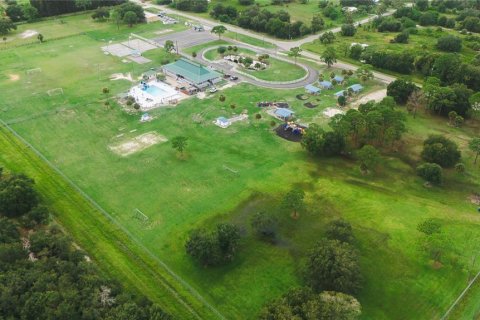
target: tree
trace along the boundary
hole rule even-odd
[[[439,185],[441,184],[443,179],[442,174],[442,169],[438,164],[434,163],[425,163],[421,165],[419,165],[416,169],[417,175],[421,177],[427,181],[433,184]]]
[[[330,46],[325,49],[320,58],[327,66],[329,68],[337,61],[336,58],[336,53],[334,48]]]
[[[315,292],[328,291],[336,291],[350,294],[355,293],[361,288],[361,280],[358,255],[356,250],[350,244],[336,240],[322,240],[315,245],[313,249],[308,253],[304,276],[306,282]]]
[[[347,103],[347,98],[345,97],[345,93],[344,95],[340,95],[337,99],[337,102],[339,106],[345,106]]]
[[[462,47],[462,40],[458,37],[451,35],[447,35],[438,39],[437,44],[437,48],[443,51],[452,52],[460,52]]]
[[[417,110],[425,106],[425,98],[423,92],[420,90],[414,90],[410,95],[407,101],[406,107],[409,112],[413,114],[413,118],[417,118],[416,117]]]
[[[321,16],[317,14],[315,14],[312,16],[311,25],[311,29],[312,33],[315,33],[323,29],[325,24],[325,23]]]
[[[336,38],[334,33],[330,31],[326,31],[328,32],[324,32],[319,38],[319,39],[321,43],[326,45],[328,44],[332,44]]]
[[[358,319],[361,313],[361,307],[359,302],[353,297],[343,293],[331,291],[326,291],[319,294],[314,294],[310,288],[292,288],[281,297],[267,304],[262,310],[259,317],[260,320],[303,320],[324,319],[353,320]]]
[[[227,28],[225,26],[221,25],[217,25],[212,28],[211,33],[217,34],[220,40],[222,35],[223,34],[227,31]]]
[[[351,224],[345,220],[341,219],[337,219],[332,221],[327,224],[326,233],[326,238],[330,240],[337,240],[343,242],[350,243],[350,244],[354,241],[355,237],[354,237]]]
[[[119,30],[121,21],[122,21],[122,16],[120,10],[121,9],[113,9],[110,14],[110,17],[112,21],[114,21],[117,26],[117,30]]]
[[[10,243],[19,241],[20,235],[20,234],[16,226],[11,220],[4,217],[0,217],[0,244]]]
[[[166,40],[164,46],[165,51],[169,53],[171,52],[175,49],[174,42],[171,40]]]
[[[419,89],[415,84],[409,81],[401,79],[397,79],[390,83],[387,87],[387,95],[393,97],[396,103],[404,105],[413,92]]]
[[[361,81],[365,82],[369,80],[372,80],[374,77],[373,73],[369,70],[365,68],[358,68],[355,73],[356,73],[357,76]]]
[[[172,148],[176,149],[182,156],[187,145],[188,139],[187,137],[181,136],[177,136],[173,138],[171,144],[172,142]]]
[[[224,264],[233,260],[237,249],[240,238],[238,228],[231,224],[223,223],[216,226],[215,230],[211,231],[203,229],[196,229],[192,231],[185,245],[186,251],[189,255],[205,266],[212,266]]]
[[[4,35],[8,34],[11,30],[16,30],[17,28],[17,27],[13,21],[8,17],[1,17],[0,15],[0,35]]]
[[[421,241],[419,242],[422,249],[436,262],[440,262],[443,252],[450,248],[449,240],[445,233],[443,233],[441,228],[441,224],[433,219],[428,219],[418,224],[417,229],[422,235]]]
[[[92,0],[75,0],[75,6],[79,8],[83,8],[84,11],[86,11],[88,7],[92,5]]]
[[[338,155],[344,150],[345,146],[345,139],[343,135],[339,132],[335,131],[324,131],[319,125],[315,124],[311,124],[306,130],[302,138],[301,145],[310,153],[317,156],[324,156],[328,157]]]
[[[288,53],[288,54],[290,57],[294,57],[295,63],[296,65],[297,61],[297,58],[301,56],[302,49],[298,47],[292,47]]]
[[[432,135],[424,141],[424,147],[421,155],[424,160],[428,162],[435,163],[443,167],[452,167],[460,160],[461,154],[456,143],[443,136],[439,135]]]
[[[108,8],[102,7],[98,7],[92,15],[92,19],[102,21],[110,17],[110,12]]]
[[[313,299],[306,302],[303,308],[307,319],[331,319],[354,320],[359,318],[361,311],[360,303],[356,299],[350,295],[339,292],[331,291],[325,291],[320,293],[317,299]]]
[[[23,175],[18,175],[13,174],[0,178],[0,215],[11,217],[19,217],[27,213],[38,204],[38,197],[36,192],[33,188],[34,184],[33,180]]]
[[[359,60],[364,50],[362,46],[360,44],[356,44],[350,47],[350,53],[349,55],[352,59]]]
[[[38,18],[39,16],[38,10],[29,3],[25,3],[27,4],[23,4],[21,8],[22,8],[23,15],[27,21],[31,22]]]
[[[350,37],[355,35],[356,31],[356,29],[354,25],[352,24],[343,24],[341,27],[341,35],[344,36],[350,36]]]
[[[262,239],[271,240],[275,239],[277,226],[277,221],[270,215],[264,212],[258,212],[253,215],[251,222],[251,226],[257,236]]]
[[[134,26],[132,25],[138,22],[138,18],[135,12],[131,11],[129,11],[125,13],[123,17],[123,22],[129,26],[130,27]]]
[[[305,194],[303,190],[299,189],[293,189],[287,193],[284,197],[282,205],[284,208],[292,211],[292,218],[297,219],[299,215],[299,211],[303,210],[305,206],[304,200]]]
[[[24,20],[24,13],[21,6],[17,4],[10,4],[5,10],[5,14],[14,22],[18,22]]]
[[[357,152],[357,156],[360,162],[360,168],[363,172],[374,171],[380,162],[381,161],[381,157],[379,151],[374,147],[370,145],[365,145]]]
[[[468,144],[470,150],[475,153],[474,165],[475,164],[476,164],[478,157],[480,154],[480,138],[472,138],[474,139],[470,140],[469,145]]]
[[[395,43],[400,43],[404,44],[408,43],[409,37],[409,32],[405,30],[405,31],[402,32],[396,35],[392,42]]]
[[[37,38],[40,42],[41,43],[45,42],[44,41],[44,37],[40,32],[37,36]]]

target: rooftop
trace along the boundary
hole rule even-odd
[[[180,59],[164,66],[164,69],[172,73],[179,75],[195,84],[197,84],[211,80],[215,79],[221,76],[218,72],[209,69],[201,65],[185,59]]]
[[[317,93],[321,91],[321,89],[317,87],[310,84],[308,85],[307,86],[306,84],[305,89],[310,92]]]

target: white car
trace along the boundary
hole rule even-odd
[[[209,89],[210,94],[211,93],[214,93],[218,91],[219,90],[215,87],[213,87]]]

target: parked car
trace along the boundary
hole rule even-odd
[[[210,93],[214,93],[218,91],[219,90],[215,87],[213,87],[208,90]]]
[[[231,75],[230,80],[234,81],[238,80],[238,77],[236,76],[232,76]]]

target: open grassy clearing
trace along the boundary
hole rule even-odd
[[[146,37],[154,37],[156,32],[162,30],[171,30],[167,32],[181,31],[187,28],[183,24],[165,25],[159,22],[141,24],[131,28],[123,24],[119,26],[110,22],[98,22],[90,18],[91,13],[85,14],[76,14],[60,17],[50,18],[40,22],[32,24],[28,23],[18,25],[18,28],[6,36],[7,41],[0,46],[0,50],[14,46],[38,42],[36,34],[26,37],[29,30],[41,33],[46,41],[79,35],[83,33],[97,40],[105,42],[111,41],[116,42],[128,39],[129,34],[133,32]]]
[[[380,50],[389,50],[399,52],[410,51],[416,55],[423,53],[439,52],[443,53],[436,48],[437,39],[448,34],[452,34],[461,38],[466,37],[455,31],[447,29],[440,31],[435,28],[418,28],[418,34],[410,34],[409,42],[407,44],[391,43],[389,42],[399,33],[389,32],[368,31],[359,26],[354,37],[344,37],[337,33],[333,45],[337,53],[338,59],[357,65],[363,65],[360,61],[351,58],[345,54],[345,46],[349,47],[353,43],[360,43],[367,44],[372,48]],[[321,55],[327,46],[323,44],[318,40],[315,41],[302,45],[303,50],[304,49]],[[466,46],[465,40],[460,53],[460,57],[466,62],[471,61],[478,52]],[[422,76],[416,74],[406,75],[387,70],[376,68],[380,71],[400,77],[410,78],[418,82],[422,82]]]
[[[416,120],[409,118],[409,130],[404,148],[409,161],[418,161],[418,146],[429,133],[440,132],[448,135],[461,144],[468,173],[460,178],[452,171],[447,171],[447,185],[442,188],[425,189],[409,165],[395,158],[386,158],[384,169],[376,176],[361,176],[356,163],[337,159],[321,160],[309,158],[299,145],[282,140],[272,133],[270,123],[273,119],[254,105],[259,101],[288,100],[302,122],[328,122],[320,114],[323,108],[335,106],[334,90],[321,93],[319,107],[307,110],[295,96],[304,90],[269,90],[240,85],[222,92],[227,99],[223,104],[214,97],[205,100],[191,99],[174,108],[151,111],[158,119],[140,125],[138,114],[127,114],[116,105],[106,109],[101,88],[109,87],[112,95],[126,90],[131,84],[125,80],[109,81],[111,73],[132,72],[136,75],[154,65],[123,64],[116,58],[103,55],[99,48],[102,44],[99,39],[80,35],[44,44],[1,51],[0,90],[7,97],[0,102],[0,118],[6,121],[102,206],[144,245],[193,286],[226,316],[237,319],[254,318],[263,303],[300,283],[297,271],[304,254],[321,235],[326,221],[341,216],[353,223],[362,257],[362,270],[365,276],[365,287],[359,296],[366,319],[438,318],[465,285],[469,263],[477,250],[474,239],[478,239],[480,219],[466,197],[478,187],[479,171],[472,164],[473,158],[464,145],[468,137],[479,133],[479,127],[469,123],[462,129],[448,127],[445,120],[420,114]],[[238,258],[231,265],[221,268],[207,269],[197,266],[185,255],[183,245],[190,229],[219,221],[233,221],[248,228],[250,214],[263,209],[270,211],[280,217],[282,242],[278,246],[267,245],[248,236],[243,239]],[[455,246],[458,256],[457,264],[434,269],[426,257],[418,250],[416,225],[428,217],[436,217],[442,221]],[[179,159],[168,143],[159,144],[127,157],[121,157],[108,150],[110,145],[153,131],[170,138],[180,134],[189,137],[186,160]],[[308,211],[296,222],[278,207],[282,193],[297,185],[307,190]],[[227,129],[219,129],[211,123],[218,116],[230,116],[247,109],[250,121],[238,122]],[[90,233],[76,225],[84,220],[59,216],[74,236]],[[143,226],[131,214],[136,207],[149,216],[149,224]],[[64,96],[47,97],[45,91],[57,87],[63,87]],[[42,73],[27,77],[24,70],[41,67]],[[379,88],[374,82],[365,85],[368,91]],[[6,153],[2,158],[16,156],[16,151]],[[85,218],[97,224],[97,215]],[[262,119],[254,120],[254,113],[262,113]],[[124,277],[122,273],[113,269],[114,276]],[[87,241],[85,249],[96,250]],[[145,289],[147,296],[159,293]],[[9,74],[16,74],[20,77],[13,81]],[[225,167],[237,170],[238,174],[227,171]],[[114,257],[113,262],[121,264],[120,258]],[[18,162],[18,171],[24,165]]]
[[[292,63],[270,57],[268,60],[269,64],[265,70],[252,70],[241,67],[236,67],[241,71],[251,75],[259,79],[269,81],[291,81],[302,78],[306,75],[306,71],[301,67]],[[222,59],[222,55],[218,53],[217,48],[213,48],[204,53],[206,59],[213,61]],[[239,48],[236,54],[250,57],[255,60],[257,55],[257,53],[251,50],[243,48]]]

